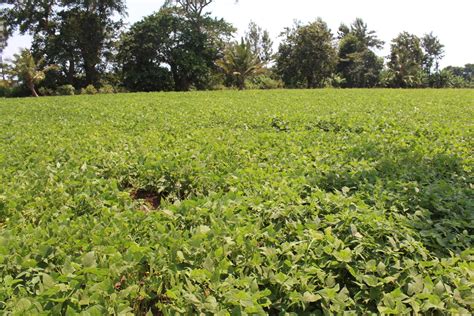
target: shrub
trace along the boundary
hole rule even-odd
[[[6,97],[15,97],[13,98],[20,97],[27,97],[31,96],[31,92],[26,86],[22,85],[20,85],[11,87],[7,90],[7,94]]]
[[[128,89],[122,86],[118,86],[115,88],[115,92],[118,93],[128,93],[129,91],[130,90],[126,90]]]
[[[284,83],[280,80],[276,80],[271,78],[271,77],[264,75],[260,75],[255,77],[254,77],[247,81],[246,85],[248,89],[263,89],[261,90],[275,89],[282,88]]]
[[[75,93],[75,89],[72,85],[68,84],[69,85],[63,85],[58,87],[56,91],[58,95],[74,95]]]
[[[87,87],[81,89],[81,94],[85,94],[92,95],[97,94],[98,91],[97,90],[93,85],[90,85],[86,86]]]
[[[211,87],[213,88],[211,90],[223,91],[224,90],[231,90],[231,88],[227,87],[223,84],[217,84]]]
[[[340,76],[335,74],[333,75],[325,81],[325,87],[328,88],[340,88],[345,84],[346,80]]]
[[[56,94],[52,89],[44,87],[40,87],[38,90],[39,94],[42,96],[52,96]]]
[[[11,90],[10,86],[6,81],[0,80],[0,97],[6,97],[10,94],[10,90]]]
[[[113,86],[109,84],[105,84],[107,85],[103,85],[99,90],[99,93],[104,94],[111,94],[115,93],[115,90]]]

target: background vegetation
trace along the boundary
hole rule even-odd
[[[335,35],[321,18],[307,24],[298,23],[283,30],[278,50],[273,52],[273,42],[268,33],[253,22],[249,26],[245,38],[235,41],[232,36],[236,31],[231,24],[212,15],[207,9],[214,0],[189,0],[167,1],[161,9],[126,29],[123,20],[126,14],[124,0],[96,0],[92,1],[60,0],[6,0],[0,10],[0,19],[5,20],[6,30],[0,39],[16,31],[31,34],[33,38],[31,49],[20,53],[22,57],[1,65],[0,96],[50,95],[65,94],[64,86],[73,86],[76,93],[93,91],[86,86],[92,86],[98,91],[118,92],[129,91],[184,91],[234,88],[238,89],[304,88],[332,87],[351,88],[389,87],[396,88],[460,88],[473,86],[474,64],[467,64],[463,67],[447,67],[440,70],[439,61],[444,57],[444,46],[432,32],[421,37],[404,31],[391,41],[391,54],[385,58],[376,55],[383,42],[360,18],[349,25],[341,24]],[[29,65],[29,71],[15,71],[23,64]],[[32,81],[28,73],[45,74]],[[33,58],[26,63],[24,56]]]

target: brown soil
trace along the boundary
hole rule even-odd
[[[160,205],[161,201],[161,195],[158,193],[150,190],[140,189],[139,190],[133,191],[131,193],[131,197],[136,200],[144,200],[147,205],[153,209],[158,209]]]

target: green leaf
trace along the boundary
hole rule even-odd
[[[90,252],[85,254],[82,258],[82,265],[87,268],[91,267],[95,267],[96,265],[96,263],[95,252],[93,251]]]
[[[207,234],[211,230],[209,226],[203,225],[202,225],[198,227],[197,232],[200,234]]]
[[[318,301],[322,298],[321,297],[319,294],[312,294],[308,292],[305,292],[303,295],[303,299],[302,297],[303,302],[308,303],[310,303]]]
[[[352,253],[351,249],[347,248],[344,249],[339,251],[334,251],[333,254],[336,259],[341,262],[351,262],[352,258]]]
[[[29,310],[32,305],[32,302],[29,300],[25,298],[21,298],[16,302],[14,307],[14,311],[19,312],[25,312]]]
[[[364,275],[362,278],[366,284],[370,286],[371,287],[377,287],[379,284],[378,278],[376,276],[370,275]]]

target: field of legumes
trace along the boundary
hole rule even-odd
[[[0,313],[8,315],[62,314],[67,315],[165,315],[180,314],[225,315],[380,314],[472,314],[474,306],[474,154],[474,90],[327,90],[305,91],[242,91],[132,94],[14,99],[0,99]]]

